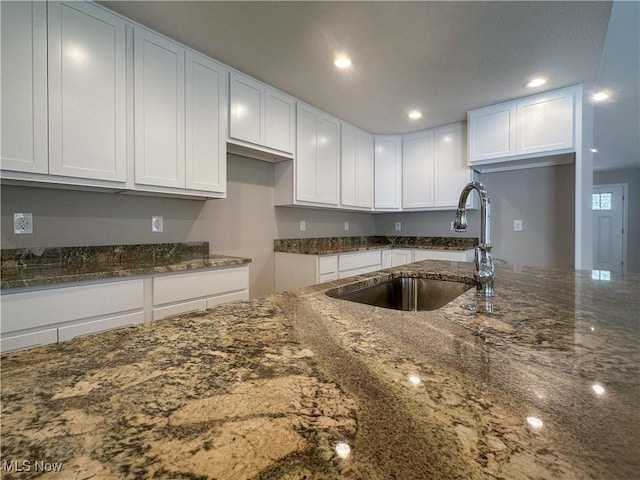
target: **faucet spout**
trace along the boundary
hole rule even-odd
[[[460,195],[454,223],[454,231],[459,232],[465,232],[468,226],[467,222],[465,206],[467,202],[469,194],[474,190],[478,193],[481,201],[481,224],[479,244],[475,252],[475,259],[476,271],[474,275],[478,284],[477,289],[479,294],[489,297],[494,296],[495,268],[491,255],[490,232],[490,198],[486,189],[482,183],[474,181],[467,184],[463,189]]]

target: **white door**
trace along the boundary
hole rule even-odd
[[[222,66],[207,58],[188,51],[186,57],[186,175],[186,188],[221,193],[226,193],[226,71]]]
[[[2,169],[35,173],[48,173],[47,106],[47,41],[46,4],[42,2],[0,2],[1,40],[1,56],[2,66],[0,74],[1,132],[0,153]]]
[[[141,28],[136,28],[134,32],[134,54],[135,134],[135,181],[139,184],[184,188],[185,184],[185,50],[179,45],[163,37]]]
[[[623,266],[624,198],[624,187],[620,185],[593,186],[592,202],[593,218],[593,269],[612,272],[622,272]]]
[[[265,85],[239,74],[231,73],[230,78],[230,124],[229,133],[230,137],[260,145],[265,144],[265,116],[264,112],[265,104]]]
[[[402,200],[401,196],[402,168],[401,170],[402,154],[402,150],[401,137],[375,137],[375,162],[374,171],[375,183],[374,187],[375,203],[375,209],[400,209]]]
[[[125,22],[120,18],[90,3],[82,2],[48,2],[48,22],[49,112],[49,173],[68,176],[122,182],[126,181],[126,85]]]
[[[407,209],[415,208],[434,207],[434,193],[433,189],[434,183],[434,138],[433,131],[427,131],[409,135],[403,138],[402,164],[403,176],[403,185],[402,189],[403,199],[402,206]]]

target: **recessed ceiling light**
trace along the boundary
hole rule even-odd
[[[590,151],[593,153],[597,153],[599,152],[598,149],[594,148],[590,148]]]
[[[535,78],[527,82],[523,85],[527,88],[532,88],[539,87],[545,84],[546,84],[547,80],[544,78],[538,77],[540,78]]]
[[[408,117],[413,120],[416,120],[422,118],[423,115],[421,114],[423,113],[418,110],[413,110],[408,113]]]
[[[337,68],[344,69],[350,67],[352,64],[351,59],[345,55],[339,55],[334,59],[334,63]]]
[[[610,95],[607,91],[600,91],[591,96],[592,100],[597,102],[604,101],[608,99],[609,99]]]

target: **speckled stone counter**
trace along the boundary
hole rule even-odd
[[[474,248],[478,243],[477,238],[452,237],[427,237],[405,236],[361,236],[357,237],[330,237],[314,238],[280,239],[274,240],[274,252],[318,255],[386,248],[413,248],[447,250],[466,250]]]
[[[350,289],[355,282],[376,283],[400,274],[470,282],[472,264],[427,261],[271,296],[3,356],[1,378],[3,479],[36,478],[35,462],[61,470],[41,476],[48,479],[361,479],[373,480],[392,479],[636,479],[640,468],[640,275],[612,276],[610,280],[593,279],[591,272],[530,268],[497,268],[496,297],[486,300],[469,290],[439,310],[428,312],[401,312],[331,298],[325,294],[329,289]],[[345,458],[336,455],[337,443],[348,442],[352,451]],[[17,466],[27,465],[29,471],[15,472]]]
[[[1,268],[0,273],[2,289],[32,287],[110,278],[149,275],[153,274],[229,266],[250,263],[251,259],[222,255],[210,255],[208,242],[191,243],[149,244],[78,247],[35,248],[21,249],[2,249],[1,254]]]

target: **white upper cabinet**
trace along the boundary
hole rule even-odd
[[[472,170],[467,166],[466,157],[465,132],[463,123],[458,123],[408,135],[403,137],[402,167],[403,173],[403,209],[453,209],[457,207],[459,195],[463,188],[472,178]],[[476,204],[471,201],[466,205],[471,208]]]
[[[527,98],[517,101],[516,105],[517,129],[517,154],[529,154],[574,148],[574,89],[565,89],[563,90]]]
[[[574,152],[575,148],[575,138],[576,93],[579,87],[569,87],[563,89],[549,92],[475,110],[468,112],[468,123],[469,127],[468,138],[469,165],[476,167],[501,162],[520,162],[516,166],[520,168],[534,163],[521,161],[539,156]],[[542,161],[535,165],[544,165]]]
[[[219,64],[203,56],[188,51],[186,55],[186,188],[191,189],[222,193],[226,192],[226,103],[227,99],[226,88],[226,70]]]
[[[516,155],[516,108],[515,103],[507,103],[493,106],[469,112],[468,117],[469,139],[469,161],[471,162],[512,156]]]
[[[265,86],[259,82],[231,71],[230,78],[230,115],[229,136],[236,139],[241,140],[260,145],[265,144]]]
[[[46,174],[48,170],[47,107],[47,47],[46,2],[6,2],[0,3],[2,67],[1,72],[1,169],[6,170]]]
[[[298,103],[297,116],[297,154],[295,160],[296,201],[338,206],[339,199],[339,121],[311,107]]]
[[[293,154],[295,148],[295,101],[293,98],[286,96],[275,90],[268,87],[266,88],[265,129],[265,145],[270,148]]]
[[[65,176],[124,182],[126,178],[126,90],[125,23],[122,19],[90,3],[84,2],[48,2],[49,127],[49,173]]]
[[[185,187],[185,50],[178,44],[142,28],[135,28],[134,35],[135,142],[135,183],[140,184],[169,187]]]
[[[230,99],[229,136],[231,141],[235,140],[292,154],[295,146],[295,100],[255,80],[232,71],[230,75]]]
[[[342,122],[341,129],[341,206],[371,209],[373,205],[373,176],[374,144],[373,137],[367,133]]]
[[[374,161],[374,193],[375,197],[374,208],[381,210],[399,210],[402,205],[402,137],[396,136],[375,136]]]
[[[227,102],[226,87],[227,70],[215,61],[186,49],[180,45],[143,28],[134,28],[135,151],[135,189],[199,195],[203,192],[217,196],[224,196],[226,189],[226,146]],[[157,189],[147,187],[162,187]]]
[[[434,165],[434,207],[457,207],[459,196],[463,188],[471,179],[471,169],[467,166],[466,155],[466,133],[463,123],[452,125],[434,129],[435,160]]]
[[[434,136],[433,131],[426,131],[404,136],[402,149],[403,177],[402,189],[403,193],[403,199],[402,203],[403,209],[414,209],[434,206]]]

